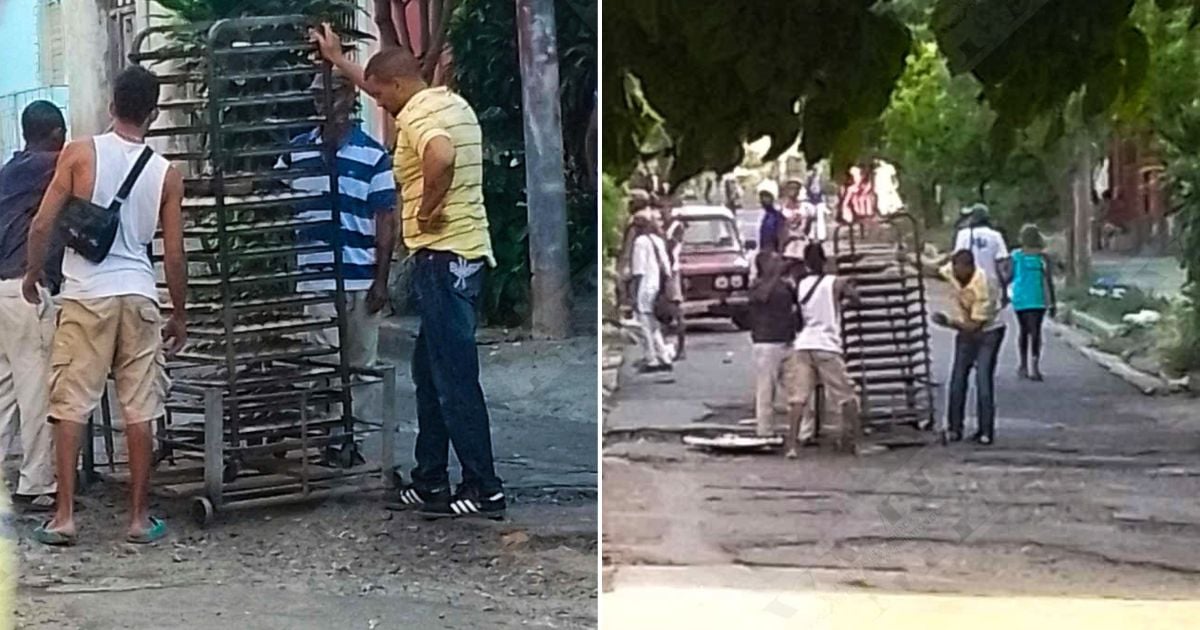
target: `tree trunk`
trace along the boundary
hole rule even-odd
[[[1086,284],[1090,281],[1092,244],[1092,219],[1094,212],[1092,200],[1093,148],[1087,138],[1082,138],[1075,144],[1072,162],[1069,168],[1071,191],[1070,199],[1072,211],[1071,258],[1070,273],[1072,281],[1077,284]]]
[[[535,336],[546,338],[564,338],[570,333],[570,273],[567,246],[566,196],[558,58],[555,25],[554,0],[515,0],[523,97],[530,253],[532,273],[533,329]]]

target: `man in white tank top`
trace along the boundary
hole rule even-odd
[[[75,471],[87,419],[100,401],[109,373],[114,376],[129,452],[131,500],[126,540],[136,543],[150,543],[165,536],[165,524],[148,513],[148,492],[153,445],[152,422],[163,415],[168,385],[164,353],[175,354],[185,343],[186,270],[181,209],[184,187],[182,174],[161,157],[152,154],[120,207],[120,223],[113,247],[100,263],[93,263],[68,248],[63,265],[62,309],[51,352],[50,423],[54,426],[58,495],[55,517],[35,531],[35,537],[44,544],[67,545],[76,542],[77,530],[74,515]],[[74,141],[64,149],[52,181],[31,227],[23,294],[30,303],[38,303],[42,264],[61,211],[72,196],[108,208],[146,148],[144,138],[157,113],[159,86],[156,76],[141,67],[130,67],[115,78],[111,110],[114,120],[110,133]],[[171,316],[164,321],[159,309],[155,273],[147,250],[161,221],[165,274],[172,305]]]
[[[847,279],[826,273],[828,265],[822,246],[818,243],[810,243],[803,254],[809,275],[799,281],[797,289],[801,326],[793,345],[796,352],[792,362],[790,418],[787,457],[798,457],[798,443],[811,443],[816,433],[815,417],[806,411],[818,384],[823,384],[827,401],[825,426],[843,447],[852,447],[857,438],[854,419],[844,417],[844,410],[854,414],[855,394],[844,360],[841,332],[841,302],[844,297],[852,301],[858,300],[857,292]]]

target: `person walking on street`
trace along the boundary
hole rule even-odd
[[[782,252],[783,248],[786,243],[787,230],[786,219],[784,215],[777,205],[777,199],[779,194],[778,187],[774,181],[764,180],[758,187],[759,200],[764,213],[760,225],[758,249],[762,251]]]
[[[631,271],[632,277],[631,293],[634,301],[634,318],[637,323],[645,362],[641,370],[647,373],[673,370],[673,357],[664,339],[660,317],[660,294],[668,290],[670,281],[670,264],[666,246],[652,219],[640,214],[634,219],[637,230],[632,249]]]
[[[412,484],[400,490],[397,507],[414,507],[429,519],[475,516],[502,519],[508,507],[502,482],[495,471],[489,413],[480,381],[480,368],[475,336],[485,270],[495,265],[482,186],[482,138],[477,116],[467,101],[445,87],[430,87],[423,78],[420,62],[405,48],[390,48],[374,55],[363,69],[344,56],[340,38],[327,23],[311,33],[323,56],[396,118],[397,138],[393,164],[403,203],[401,235],[414,261],[411,293],[421,321],[413,357],[413,377],[416,388],[418,428]],[[448,465],[452,445],[462,466],[462,482],[451,495]]]
[[[65,143],[66,125],[61,109],[48,101],[35,101],[25,108],[20,119],[26,148],[16,153],[0,170],[0,327],[4,332],[0,337],[0,447],[7,447],[18,435],[22,456],[14,501],[17,507],[29,511],[51,511],[54,507],[56,488],[51,425],[47,422],[50,353],[58,312],[50,294],[57,294],[61,284],[62,246],[46,257],[44,269],[45,289],[37,306],[28,303],[22,298],[21,285],[25,275],[29,227],[54,173],[56,163]]]
[[[632,189],[629,194],[627,205],[628,217],[623,234],[621,244],[621,249],[617,259],[617,272],[618,276],[617,295],[617,304],[623,308],[631,308],[633,294],[630,289],[632,281],[631,265],[633,244],[640,230],[638,226],[639,217],[643,220],[648,220],[652,213],[653,197],[648,191],[641,189]]]
[[[668,254],[669,272],[669,282],[666,288],[669,326],[675,337],[675,347],[671,357],[674,362],[686,359],[686,323],[683,310],[684,299],[682,273],[682,255],[686,224],[670,203],[664,201],[661,207],[661,220],[664,226],[664,242]]]
[[[819,383],[823,386],[828,402],[826,428],[834,435],[841,450],[854,450],[859,436],[857,401],[844,359],[841,332],[841,304],[844,300],[855,304],[858,300],[858,293],[850,280],[829,273],[829,262],[820,243],[810,243],[805,250],[805,264],[809,273],[797,284],[799,331],[794,342],[795,385],[789,411],[789,433],[787,443],[787,458],[798,457],[798,445],[813,441],[816,433],[816,418],[806,411]]]
[[[795,284],[786,273],[785,261],[778,253],[761,250],[756,256],[757,278],[750,292],[751,337],[753,348],[756,400],[755,408],[756,432],[759,437],[770,437],[778,433],[774,420],[776,402],[776,394],[782,390],[785,396],[790,388],[787,377],[795,351],[792,346],[797,330]]]
[[[1019,377],[1041,382],[1044,378],[1040,369],[1040,362],[1042,347],[1042,330],[1045,316],[1048,310],[1052,318],[1056,315],[1056,299],[1051,266],[1045,250],[1045,239],[1036,225],[1028,224],[1023,227],[1020,236],[1021,247],[1013,252],[1011,258],[1013,271],[1012,302],[1019,326]]]
[[[950,264],[942,269],[942,274],[951,284],[953,292],[951,313],[937,312],[931,317],[935,324],[956,330],[956,336],[947,415],[949,441],[962,441],[965,410],[970,370],[975,369],[978,428],[972,439],[984,445],[991,445],[994,440],[995,408],[994,379],[997,362],[1005,331],[1003,321],[998,318],[999,305],[996,292],[991,289],[984,271],[976,266],[974,256],[970,250],[963,249],[954,253]]]
[[[148,494],[153,452],[152,422],[164,416],[168,385],[164,353],[174,355],[186,342],[186,300],[187,278],[181,206],[184,193],[183,175],[144,143],[146,134],[157,114],[159,83],[155,74],[135,65],[121,72],[115,79],[111,110],[114,120],[110,133],[71,142],[63,151],[50,186],[31,227],[22,295],[33,305],[45,300],[41,282],[50,239],[65,205],[82,201],[120,212],[116,239],[98,263],[69,247],[64,256],[62,305],[52,347],[49,418],[54,427],[58,489],[55,517],[35,531],[36,540],[49,545],[73,544],[78,537],[74,513],[75,471],[89,416],[100,402],[109,374],[114,376],[129,452],[131,508],[126,541],[149,544],[166,534],[165,522],[149,514]],[[171,316],[164,322],[159,308],[155,269],[146,250],[161,226],[165,273],[171,304]]]
[[[991,225],[990,212],[987,206],[981,203],[972,206],[965,223],[956,234],[953,251],[969,250],[973,255],[976,266],[984,272],[989,287],[1002,309],[1009,302],[1008,287],[1012,277],[1010,255],[1003,235]]]

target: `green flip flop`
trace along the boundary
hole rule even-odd
[[[35,529],[33,533],[34,539],[45,545],[52,546],[72,546],[76,544],[78,539],[76,534],[68,534],[48,529],[48,527],[51,521],[47,521]]]
[[[127,536],[126,541],[135,544],[149,544],[157,541],[165,537],[167,530],[165,522],[155,517],[150,517],[151,527],[143,533],[135,535],[131,534]]]

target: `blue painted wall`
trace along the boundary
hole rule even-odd
[[[0,67],[0,95],[38,87],[37,21],[36,0],[0,0],[0,42],[3,42],[3,63]]]

